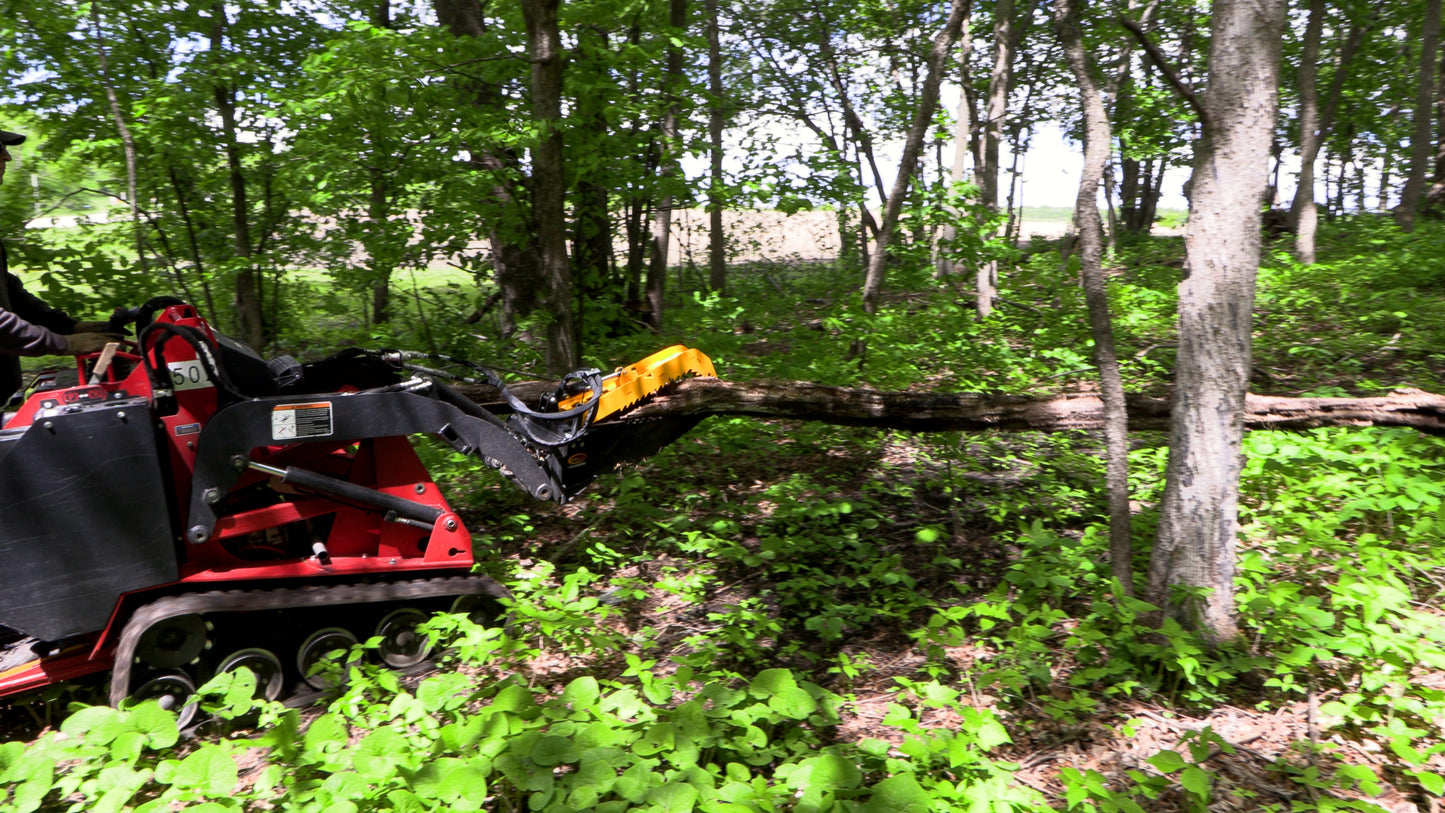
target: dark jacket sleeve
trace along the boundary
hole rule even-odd
[[[11,309],[27,322],[44,327],[55,333],[66,334],[73,333],[77,320],[61,311],[50,306],[42,300],[26,291],[17,277],[6,272],[6,281]]]
[[[0,307],[0,353],[11,355],[61,355],[68,351],[68,343],[64,336],[73,332],[76,323],[74,319],[25,291],[19,280],[8,272],[8,259],[0,243],[0,277],[5,287],[5,300],[9,307]]]

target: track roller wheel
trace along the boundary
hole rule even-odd
[[[431,653],[432,643],[430,637],[418,631],[417,627],[428,619],[428,614],[418,609],[409,607],[395,610],[383,618],[378,624],[374,634],[382,639],[378,652],[380,659],[389,667],[395,669],[406,669],[422,663]]]
[[[481,626],[489,626],[500,616],[500,606],[496,599],[490,595],[470,594],[456,597],[450,608],[451,613],[466,614],[472,622]]]
[[[177,669],[191,662],[203,652],[208,642],[209,629],[203,617],[197,613],[164,618],[145,630],[136,646],[135,657],[144,664],[160,669]]]
[[[217,668],[217,673],[226,673],[242,668],[247,668],[255,675],[257,682],[255,698],[273,702],[281,697],[284,686],[284,672],[282,664],[278,657],[269,650],[261,648],[246,648],[234,652],[222,659]]]
[[[165,709],[176,712],[178,727],[185,728],[194,720],[198,709],[198,704],[195,698],[196,684],[187,674],[179,671],[166,671],[152,674],[130,696],[131,702],[141,702],[154,699]]]
[[[314,689],[323,690],[335,688],[344,682],[344,677],[321,665],[328,660],[344,670],[347,653],[357,642],[356,636],[348,630],[338,627],[329,627],[315,631],[304,640],[297,652],[297,667],[305,682]]]

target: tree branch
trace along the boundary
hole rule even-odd
[[[1192,108],[1206,127],[1210,126],[1209,117],[1200,99],[1191,86],[1186,83],[1170,63],[1166,55],[1149,39],[1147,34],[1138,23],[1120,14],[1117,18],[1122,26],[1132,33],[1167,80]]]

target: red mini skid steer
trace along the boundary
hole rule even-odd
[[[136,346],[80,358],[80,385],[36,390],[0,431],[0,697],[109,670],[111,703],[155,697],[189,717],[196,684],[220,672],[248,666],[265,698],[328,686],[321,660],[359,639],[381,636],[380,658],[391,667],[406,668],[424,660],[429,645],[414,629],[430,613],[442,610],[479,611],[507,593],[501,585],[474,572],[470,534],[414,452],[407,436],[428,433],[483,460],[536,499],[565,502],[615,463],[652,454],[694,426],[692,417],[628,422],[627,409],[673,379],[715,373],[706,355],[676,346],[606,376],[592,369],[571,374],[539,404],[522,403],[491,370],[451,359],[470,368],[463,381],[490,383],[503,393],[506,407],[487,410],[437,380],[446,374],[413,363],[421,354],[352,350],[306,365],[284,356],[269,361],[213,330],[190,305],[166,297],[136,309]]]

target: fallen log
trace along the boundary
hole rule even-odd
[[[674,415],[731,415],[806,420],[922,432],[988,430],[1057,432],[1067,430],[1094,430],[1103,428],[1103,405],[1097,394],[1077,393],[1038,397],[968,393],[923,393],[861,389],[792,381],[735,382],[717,379],[696,378],[675,383],[628,413],[628,418]],[[1296,430],[1328,426],[1407,426],[1431,434],[1445,434],[1445,396],[1411,389],[1371,398],[1298,398],[1249,394],[1244,421],[1248,429]],[[1169,400],[1133,394],[1127,397],[1130,428],[1138,430],[1168,430],[1170,414]],[[556,387],[551,382],[529,382],[512,388],[528,401]],[[497,405],[495,390],[468,387],[465,394],[484,405]]]

